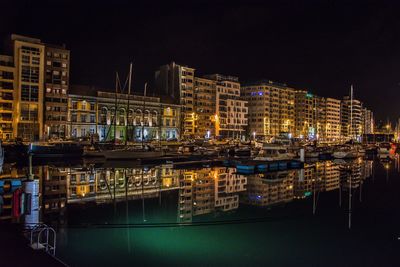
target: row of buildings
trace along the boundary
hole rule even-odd
[[[236,138],[249,137],[267,139],[285,134],[290,137],[331,142],[353,139],[360,139],[363,134],[373,134],[374,122],[372,111],[363,106],[362,102],[347,96],[342,99],[337,99],[317,96],[307,91],[295,89],[283,84],[267,80],[241,84],[237,77],[216,74],[199,77],[195,75],[195,69],[172,62],[159,68],[155,74],[155,84],[158,92],[169,96],[182,107],[181,130],[183,136],[198,137],[229,137]]]
[[[101,140],[117,139],[125,140],[129,137],[133,139],[153,139],[157,138],[174,139],[179,137],[180,113],[180,106],[163,102],[157,97],[148,97],[116,93],[112,93],[108,90],[93,87],[77,86],[71,86],[69,81],[70,71],[70,51],[64,46],[58,46],[44,43],[39,39],[12,34],[6,42],[5,50],[8,55],[0,55],[0,138],[4,140],[19,138],[29,141],[44,140],[56,137],[63,138],[77,138],[88,137],[96,135]]]
[[[240,83],[238,77],[216,74],[198,76],[194,68],[173,63],[162,66],[155,72],[154,84],[158,97],[151,97],[114,93],[110,90],[93,87],[70,85],[70,52],[64,45],[60,46],[45,43],[38,39],[12,34],[8,40],[5,51],[7,55],[0,55],[0,138],[4,140],[18,138],[31,141],[55,138],[79,138],[96,136],[100,140],[118,139],[123,140],[199,138],[259,138],[268,139],[284,134],[288,137],[292,137],[330,142],[352,139],[360,139],[363,134],[374,133],[373,113],[358,100],[348,98],[336,99],[317,96],[307,91],[295,89],[286,85],[266,80],[250,83]]]

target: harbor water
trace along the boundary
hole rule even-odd
[[[131,166],[116,162],[105,165],[92,163],[39,165],[33,169],[39,193],[29,195],[29,188],[23,181],[21,189],[37,208],[29,214],[15,215],[4,206],[0,212],[1,219],[28,226],[42,221],[57,231],[57,243],[56,256],[70,266],[265,266],[398,266],[400,243],[400,179],[399,156],[383,159],[379,158],[307,162],[302,169],[270,172],[245,175],[237,173],[235,168],[219,166],[184,169],[174,169],[171,165],[148,166]],[[25,177],[28,171],[26,167],[4,167],[3,179]],[[6,189],[0,193],[6,202]]]

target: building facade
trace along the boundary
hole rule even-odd
[[[349,96],[345,96],[341,103],[341,122],[342,138],[345,140],[356,140],[360,141],[360,139],[363,133],[363,112],[362,105],[361,101],[355,99],[351,100]]]
[[[216,113],[214,117],[216,126],[215,135],[227,138],[239,139],[245,137],[248,123],[248,102],[242,99],[240,93],[240,84],[238,78],[233,76],[228,76],[217,74],[204,76],[207,78],[216,82]]]
[[[45,119],[45,125],[44,130],[47,138],[55,138],[53,137],[64,138],[67,136],[67,126],[68,103],[69,83],[70,55],[70,51],[63,46],[46,45],[45,50],[46,51],[45,58],[45,87],[45,109],[44,113]]]
[[[204,78],[195,77],[194,102],[194,112],[196,120],[195,123],[195,135],[202,138],[206,137],[207,138],[216,137],[216,131],[219,131],[218,126],[215,118],[217,114],[216,111],[216,81]]]
[[[318,114],[317,109],[318,97],[306,91],[299,90],[295,92],[295,136],[302,139],[306,139],[313,140],[317,139],[317,118]]]
[[[196,132],[195,128],[196,118],[194,112],[194,77],[195,69],[187,66],[179,65],[174,62],[160,67],[155,73],[155,83],[157,91],[161,95],[166,95],[172,98],[175,104],[181,105],[180,129],[182,136],[189,137],[193,137]]]
[[[256,136],[261,136],[265,138],[271,138],[286,133],[293,136],[294,130],[295,115],[294,104],[295,90],[286,86],[286,85],[267,80],[263,80],[258,82],[247,84],[241,88],[243,98],[248,101],[248,117],[249,133]]]
[[[66,124],[67,118],[67,100],[69,77],[69,51],[64,48],[44,43],[39,39],[13,34],[6,41],[6,51],[8,55],[0,55],[0,91],[1,89],[0,110],[2,115],[0,122],[2,126],[0,131],[0,138],[4,139],[21,138],[26,141],[34,141],[47,139],[54,136],[65,137]]]
[[[363,134],[373,134],[374,132],[374,121],[373,112],[370,110],[366,108],[363,108]]]
[[[320,97],[317,101],[317,109],[318,113],[317,118],[317,130],[318,138],[321,142],[325,142],[330,143],[339,141],[341,136],[341,101],[337,99],[331,98],[326,98]]]
[[[68,119],[66,122],[66,136],[72,139],[77,138],[81,138],[90,137],[97,133],[97,126],[98,122],[97,117],[97,98],[93,96],[72,94],[68,94],[68,107],[67,105],[68,112]]]
[[[16,95],[15,74],[15,69],[13,59],[13,57],[11,56],[0,55],[0,139],[4,140],[13,139],[16,133],[16,128],[14,127],[15,115],[13,111],[16,104],[14,100],[18,96]]]
[[[68,96],[68,122],[69,136],[72,138],[93,138],[100,141],[109,141],[114,140],[120,142],[130,141],[169,140],[179,138],[180,113],[180,106],[161,102],[159,97],[146,97],[138,95],[132,95],[108,92],[95,87],[79,86],[74,86],[70,89],[75,93]],[[78,92],[85,92],[85,94],[78,94]]]
[[[30,141],[38,140],[43,138],[44,120],[44,112],[43,108],[44,98],[44,65],[45,45],[38,39],[12,34],[11,39],[12,53],[14,58],[15,74],[15,82],[16,88],[15,92],[14,120],[14,126],[15,136]]]

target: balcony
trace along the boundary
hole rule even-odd
[[[0,122],[12,122],[12,117],[10,116],[0,116]]]

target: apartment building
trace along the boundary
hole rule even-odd
[[[70,51],[66,49],[65,45],[61,46],[50,45],[46,45],[45,50],[46,51],[45,56],[45,100],[45,126],[44,131],[47,138],[55,138],[53,137],[65,138],[68,134],[67,127],[69,81],[70,59]]]
[[[14,60],[15,72],[15,81],[14,104],[14,124],[15,137],[20,137],[26,140],[38,140],[43,138],[44,120],[44,112],[43,108],[44,98],[44,71],[45,45],[38,39],[13,34],[9,40]]]
[[[65,49],[65,46],[60,47],[44,43],[39,39],[13,34],[6,41],[5,51],[9,55],[0,55],[0,90],[1,94],[0,105],[1,118],[0,123],[2,124],[0,136],[1,139],[21,138],[27,141],[31,141],[42,140],[56,136],[59,137],[65,137],[67,114],[67,102],[69,71],[69,51]]]
[[[317,114],[318,116],[317,107],[317,103],[318,97],[312,94],[307,91],[302,90],[298,90],[295,94],[295,136],[299,138],[304,139],[302,138],[313,140],[317,138]]]
[[[94,94],[90,95],[88,93],[84,95],[76,94],[80,91],[76,91],[77,88],[82,89],[79,87],[74,89],[74,91],[70,94],[69,94],[67,99],[68,103],[67,107],[68,113],[68,120],[65,122],[67,131],[66,136],[73,139],[78,138],[92,137],[93,135],[97,133],[97,126],[98,122],[97,117],[97,99],[94,91]]]
[[[194,112],[196,120],[195,123],[195,135],[202,138],[208,138],[215,137],[219,131],[219,125],[217,125],[215,117],[216,117],[216,81],[210,79],[195,77],[194,102]]]
[[[345,96],[341,103],[341,122],[342,138],[345,140],[356,140],[360,141],[360,139],[363,133],[363,115],[362,106],[363,106],[361,101],[355,99],[351,100],[349,96]]]
[[[341,101],[333,98],[329,98],[319,97],[317,100],[317,128],[318,140],[329,143],[334,142],[339,142],[341,135]]]
[[[370,110],[366,108],[363,108],[362,113],[363,111],[363,134],[373,134],[374,132],[374,121],[373,112]]]
[[[13,125],[16,120],[14,117],[15,115],[13,111],[16,104],[14,100],[15,100],[16,96],[15,72],[14,61],[12,56],[0,55],[0,139],[5,140],[12,139],[16,134],[16,127]]]
[[[171,63],[160,67],[155,73],[155,83],[157,91],[161,95],[165,95],[172,98],[175,104],[181,105],[182,114],[179,120],[181,124],[180,129],[181,135],[187,137],[193,137],[196,133],[195,129],[196,117],[194,111],[194,77],[195,69],[187,66],[179,65],[172,61]]]
[[[248,123],[248,102],[242,99],[240,95],[240,85],[238,77],[221,75],[219,74],[213,74],[211,75],[206,75],[205,78],[212,80],[216,82],[216,101],[215,99],[216,106],[215,123],[217,124],[216,129],[216,136],[221,136],[225,138],[232,138],[237,139],[245,137]]]
[[[245,84],[241,89],[243,98],[248,102],[248,117],[249,133],[256,136],[260,136],[268,139],[285,133],[291,136],[294,132],[295,114],[294,104],[295,96],[295,90],[286,86],[286,84],[282,84],[267,80],[262,80],[257,82]]]

